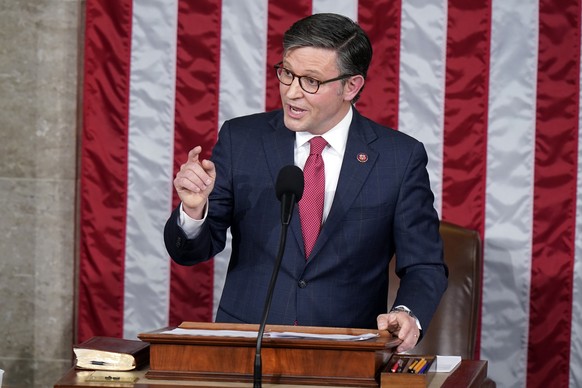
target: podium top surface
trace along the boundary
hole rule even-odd
[[[341,349],[348,348],[352,350],[360,349],[369,351],[396,348],[402,341],[386,331],[381,331],[373,329],[363,329],[328,327],[293,326],[281,325],[266,325],[265,332],[262,342],[264,347],[287,347],[300,348],[305,347],[310,348],[317,347],[321,349]],[[170,333],[176,327],[168,327],[137,335],[142,340],[154,344],[167,344],[174,343],[198,345],[210,344],[214,346],[227,345],[247,346],[254,347],[259,326],[254,324],[211,323],[205,322],[183,322],[178,328],[193,331],[207,330],[217,332],[211,335],[195,335],[183,334],[183,330],[178,333]],[[332,335],[360,337],[371,333],[374,337],[363,340],[354,340],[330,339],[325,336]],[[310,336],[309,338],[300,337],[269,337],[270,333],[295,333],[299,335],[304,333]],[[256,334],[239,337],[221,334],[227,331],[236,331]]]

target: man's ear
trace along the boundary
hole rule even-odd
[[[365,82],[364,77],[360,75],[356,75],[347,79],[345,84],[344,91],[344,99],[347,101],[352,101],[363,87]]]

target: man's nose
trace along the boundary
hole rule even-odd
[[[300,97],[303,95],[303,90],[300,85],[299,78],[295,77],[291,83],[292,84],[288,86],[288,89],[286,93],[287,97],[291,98],[295,98]]]

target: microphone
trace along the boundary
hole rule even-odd
[[[260,388],[262,383],[262,370],[261,351],[262,339],[265,328],[273,294],[274,287],[278,274],[284,251],[288,226],[293,212],[294,204],[300,200],[303,194],[304,186],[304,179],[302,170],[298,167],[293,165],[289,165],[282,168],[278,175],[275,189],[277,197],[281,203],[281,222],[282,226],[278,253],[275,261],[275,265],[267,292],[267,296],[257,337],[254,367],[254,388]]]
[[[275,188],[277,197],[281,203],[281,223],[284,225],[288,225],[290,221],[294,204],[300,200],[302,196],[304,188],[304,178],[302,170],[298,167],[293,165],[288,165],[281,169],[278,175]]]

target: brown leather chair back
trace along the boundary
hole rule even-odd
[[[412,352],[416,354],[445,355],[460,355],[464,359],[474,359],[480,303],[482,256],[481,241],[478,232],[445,222],[441,222],[440,231],[444,246],[444,258],[449,270],[449,278],[448,287],[432,320],[421,341]],[[394,271],[395,259],[390,262],[390,283],[388,307],[392,307],[399,284],[399,280]]]

